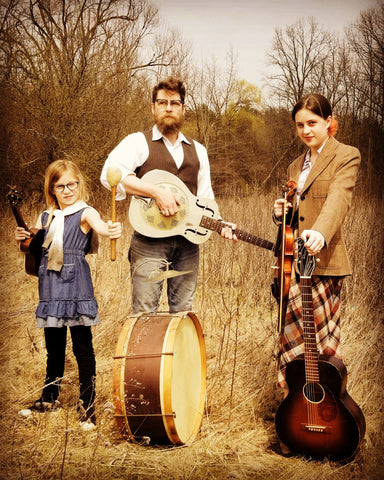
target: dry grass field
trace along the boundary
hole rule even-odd
[[[97,429],[88,433],[80,429],[75,408],[78,392],[77,368],[68,338],[66,369],[60,398],[63,408],[57,411],[24,418],[17,413],[39,397],[45,372],[45,352],[42,332],[35,327],[34,311],[37,303],[37,279],[25,275],[22,257],[13,242],[14,219],[5,205],[0,213],[2,221],[0,271],[1,282],[0,415],[1,420],[0,475],[1,480],[81,479],[86,480],[126,479],[133,480],[167,479],[178,480],[249,479],[282,480],[344,480],[361,479],[378,480],[384,478],[383,371],[384,320],[383,287],[383,229],[381,223],[382,201],[356,199],[347,221],[346,232],[355,274],[345,282],[343,292],[342,343],[344,360],[348,370],[348,392],[364,412],[367,425],[366,435],[356,458],[347,465],[280,456],[274,425],[274,416],[280,400],[276,385],[276,305],[270,293],[274,259],[272,252],[240,242],[235,245],[221,239],[216,233],[202,246],[199,282],[194,309],[203,327],[207,353],[207,382],[206,409],[200,433],[192,444],[184,447],[156,447],[130,443],[118,432],[112,410],[112,379],[113,357],[121,327],[130,310],[130,284],[127,254],[131,230],[127,218],[127,202],[118,205],[118,214],[125,227],[124,238],[118,241],[118,256],[115,262],[109,261],[109,242],[102,239],[98,256],[89,256],[102,322],[93,330],[97,364]],[[277,232],[269,217],[274,195],[250,196],[239,201],[218,199],[223,218],[237,222],[239,228],[273,241]],[[22,211],[32,221],[42,206],[25,204]],[[93,203],[107,214],[106,198]]]

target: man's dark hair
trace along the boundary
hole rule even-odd
[[[166,90],[179,93],[182,103],[184,103],[185,96],[186,92],[182,80],[176,77],[171,76],[166,79],[160,82],[153,88],[152,93],[152,102],[154,103],[157,97],[158,90]]]

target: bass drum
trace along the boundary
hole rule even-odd
[[[167,444],[184,445],[192,441],[199,431],[203,417],[206,386],[206,359],[203,335],[200,323],[193,312],[144,314],[127,317],[119,337],[114,359],[113,384],[115,418],[121,432],[133,440],[156,444]]]

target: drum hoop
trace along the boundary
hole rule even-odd
[[[125,360],[132,331],[136,322],[142,315],[135,315],[137,316],[127,318],[120,333],[114,358],[115,362],[113,372],[114,395],[113,395],[115,411],[115,416],[120,429],[126,435],[131,438],[133,437],[127,418],[127,414],[125,406],[125,389],[124,385],[125,367]]]

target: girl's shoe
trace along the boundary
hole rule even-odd
[[[88,420],[81,422],[80,423],[81,429],[85,431],[91,431],[95,429],[96,427],[95,423],[93,423],[89,418]]]
[[[60,408],[60,403],[57,399],[53,402],[46,402],[42,400],[42,397],[34,402],[32,406],[29,407],[29,410],[36,411],[41,413],[54,410],[54,409],[59,408]]]
[[[95,425],[96,425],[96,417],[95,412],[94,405],[89,406],[87,409],[84,408],[82,399],[81,401],[80,399],[77,405],[77,410],[79,417],[80,422],[83,423],[89,422]]]

